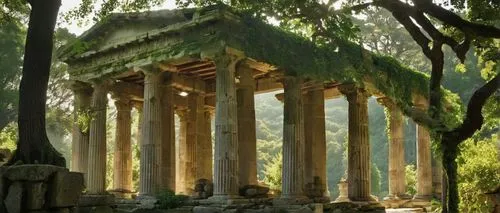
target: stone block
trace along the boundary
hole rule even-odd
[[[50,165],[40,164],[26,164],[24,165],[20,165],[8,167],[8,168],[4,174],[4,177],[12,181],[32,181],[34,182],[47,180],[50,176],[56,172],[66,172],[70,171],[67,168]]]
[[[84,194],[78,199],[78,204],[76,205],[80,207],[97,206],[108,206],[114,203],[114,196],[110,195],[92,195]]]
[[[42,209],[46,201],[46,197],[45,197],[47,190],[47,184],[43,182],[28,182],[25,184],[26,192],[25,204],[27,210],[37,210]]]
[[[113,213],[113,209],[111,207],[107,206],[94,206],[92,207],[78,207],[76,213]]]
[[[76,206],[81,195],[84,187],[83,178],[83,174],[75,172],[56,172],[53,179],[52,178],[49,194],[50,203],[50,207],[58,207],[56,208],[65,207],[69,207]]]
[[[223,208],[217,207],[200,206],[197,206],[193,208],[193,213],[221,213],[223,212]]]
[[[5,207],[7,211],[7,213],[22,213],[22,208],[23,188],[23,184],[20,182],[14,182],[14,183],[10,185],[7,195],[4,201]]]
[[[269,187],[262,186],[256,185],[246,185],[241,188],[240,189],[240,195],[249,198],[262,197],[266,197],[269,191]]]

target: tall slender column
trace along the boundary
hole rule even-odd
[[[314,198],[321,198],[321,201],[328,201],[329,194],[327,188],[326,161],[326,140],[325,121],[324,98],[324,88],[322,84],[318,84],[307,92],[304,96],[303,107],[304,105],[304,122],[305,148],[304,146],[305,154],[305,185],[307,190],[306,192],[307,196]]]
[[[145,72],[144,88],[143,123],[141,148],[140,165],[140,179],[139,196],[145,198],[150,197],[155,195],[159,188],[160,150],[160,145],[162,141],[162,120],[161,113],[162,109],[161,102],[162,95],[161,94],[161,85],[162,77],[161,73],[153,71],[154,72]]]
[[[136,141],[138,146],[141,147],[142,135],[142,129],[143,121],[142,123],[143,117],[143,102],[134,101],[133,104],[134,107],[137,111],[138,116],[137,129]]]
[[[101,194],[105,193],[106,163],[106,111],[108,99],[107,100],[108,82],[104,82],[96,82],[93,86],[94,89],[91,102],[92,110],[92,119],[90,123],[89,145],[88,158],[87,194]]]
[[[237,105],[235,83],[235,66],[237,62],[230,56],[225,55],[215,58],[216,72],[216,100],[215,135],[214,178],[214,197],[211,199],[223,199],[239,197],[238,176],[238,132]]]
[[[177,109],[176,112],[179,118],[179,132],[178,137],[179,135],[178,146],[178,160],[175,165],[178,165],[176,176],[176,193],[187,194],[185,190],[187,186],[186,185],[186,167],[187,167],[186,163],[187,161],[186,156],[187,148],[186,144],[187,136],[187,119],[188,109]]]
[[[199,148],[198,157],[204,160],[198,160],[198,164],[199,164],[201,168],[199,171],[199,176],[205,178],[211,182],[212,182],[213,178],[213,169],[212,162],[213,164],[212,141],[212,120],[214,113],[214,109],[211,107],[205,106],[204,117],[204,135],[203,142]]]
[[[254,92],[255,82],[253,76],[252,69],[245,65],[239,65],[237,71],[239,78],[239,82],[237,90],[238,126],[239,166],[239,176],[240,186],[251,185],[257,185],[257,161],[256,138],[255,104],[254,103]]]
[[[129,99],[125,97],[118,97],[115,103],[117,111],[116,125],[115,140],[114,157],[113,172],[113,190],[121,192],[132,192],[132,162],[131,139],[131,103]]]
[[[404,132],[403,115],[401,111],[396,104],[386,97],[377,99],[380,103],[386,107],[386,111],[387,125],[389,133],[388,135],[389,141],[389,155],[388,159],[389,163],[388,173],[389,179],[389,195],[383,200],[390,200],[402,198],[405,198],[406,187],[405,178],[405,170],[404,147]]]
[[[168,189],[175,191],[175,171],[176,173],[175,164],[175,134],[174,111],[174,95],[172,86],[170,85],[170,81],[167,81],[163,87],[162,98],[162,109],[161,113],[162,123],[162,134],[161,153],[160,170],[159,172],[160,174],[159,186],[161,190]]]
[[[430,136],[428,130],[424,127],[420,125],[417,125],[417,193],[415,198],[426,199],[430,199],[432,192],[432,172],[431,157],[430,140]]]
[[[193,187],[193,192],[196,182],[200,179],[211,179],[211,170],[209,173],[206,169],[211,169],[211,166],[206,168],[207,162],[212,162],[211,154],[211,141],[207,140],[205,124],[206,123],[205,116],[205,94],[199,93],[192,99],[196,99],[196,102],[193,101],[192,106],[194,108],[196,115],[196,128],[195,133],[196,137],[194,165],[195,171]],[[210,149],[210,153],[208,156],[207,150],[208,146]],[[210,142],[210,144],[206,143]]]
[[[181,192],[186,195],[192,195],[194,191],[195,181],[201,178],[197,172],[203,169],[198,167],[200,162],[207,159],[201,159],[197,156],[198,154],[199,144],[202,144],[204,139],[202,132],[204,132],[204,98],[203,94],[193,93],[188,94],[188,109],[185,116],[186,126],[186,134],[185,143],[181,143],[180,146],[181,156],[183,160],[182,166],[180,168],[183,174],[183,188],[181,188]]]
[[[72,171],[80,172],[84,174],[86,180],[88,161],[89,135],[90,115],[90,108],[92,96],[92,87],[81,82],[75,82],[70,86],[74,93],[74,117],[72,133],[72,152],[71,167]]]
[[[286,199],[291,198],[300,198],[304,197],[303,188],[304,166],[304,135],[302,99],[301,91],[302,81],[300,78],[291,76],[285,76],[283,81],[284,89],[284,105],[283,150],[282,182],[282,193],[281,197]]]
[[[427,129],[422,126],[417,124],[417,170],[417,192],[414,198],[416,200],[420,200],[429,201],[432,197],[432,171],[431,152],[430,135]],[[425,106],[416,106],[424,110]]]
[[[350,200],[355,201],[372,201],[371,193],[370,172],[371,174],[369,137],[368,124],[368,114],[367,99],[369,95],[365,90],[357,88],[353,85],[343,85],[338,88],[346,96],[349,104],[348,113],[348,176],[348,195]]]
[[[441,199],[442,193],[442,178],[443,172],[442,161],[437,156],[433,156],[432,161],[432,182],[433,196],[438,199]]]

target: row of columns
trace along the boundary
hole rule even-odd
[[[212,180],[211,112],[204,105],[204,93],[191,93],[188,98],[188,109],[178,109],[177,113],[180,117],[179,182],[175,183],[175,143],[173,89],[161,72],[153,70],[144,73],[144,100],[142,110],[140,176],[139,196],[144,197],[151,197],[160,189],[174,189],[188,195],[193,193],[196,180],[203,178]],[[244,66],[236,66],[237,61],[228,55],[215,59],[216,71],[215,147],[213,184],[214,182],[214,199],[238,198],[239,187],[257,184],[254,95],[255,85],[251,68]],[[326,148],[324,98],[324,89],[321,84],[302,92],[303,79],[293,76],[285,76],[283,80],[284,98],[282,198],[321,197],[328,197],[326,173]],[[76,116],[90,107],[92,118],[87,133],[83,126],[75,125],[74,134],[72,170],[87,173],[87,192],[91,194],[105,193],[106,143],[106,107],[109,82],[94,82],[93,90],[83,87],[74,87]],[[343,85],[338,88],[347,98],[349,105],[348,160],[348,191],[349,199],[355,201],[373,201],[370,191],[370,149],[368,131],[368,119],[367,100],[369,95],[365,90],[349,85]],[[130,127],[132,102],[117,95],[115,104],[117,108],[117,121],[114,172],[114,188],[123,191],[132,191],[131,170]],[[401,111],[388,101],[381,100],[388,110],[390,127],[389,159],[389,196],[404,196],[405,188],[404,175],[404,153]],[[417,198],[423,198],[432,194],[432,177],[429,133],[422,127],[418,127],[417,158],[418,175]]]

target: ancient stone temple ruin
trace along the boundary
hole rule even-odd
[[[434,186],[429,132],[421,126],[417,127],[417,194],[414,198],[405,194],[405,172],[403,120],[404,112],[411,110],[425,110],[427,77],[402,66],[388,58],[375,55],[353,43],[344,40],[327,47],[320,47],[307,40],[273,27],[244,14],[239,14],[224,6],[196,9],[166,10],[138,13],[115,14],[84,33],[77,42],[68,45],[59,51],[59,57],[68,64],[71,86],[74,92],[75,126],[73,133],[71,169],[85,174],[86,191],[81,205],[111,202],[110,193],[126,198],[135,193],[132,186],[131,111],[134,107],[140,114],[140,167],[139,190],[135,199],[145,206],[161,190],[168,189],[200,199],[200,204],[231,204],[249,201],[249,197],[266,197],[267,188],[258,186],[257,173],[256,134],[254,95],[268,92],[284,90],[275,97],[282,101],[284,109],[283,132],[283,161],[281,194],[271,199],[274,206],[333,202],[328,193],[326,177],[325,99],[346,97],[349,104],[348,159],[347,180],[339,185],[345,189],[338,201],[362,205],[381,203],[388,207],[428,206],[435,189],[439,189],[438,182]],[[374,95],[387,110],[389,121],[389,196],[382,201],[375,199],[370,192],[370,140],[368,134],[367,99]],[[113,183],[112,192],[106,192],[106,146],[114,142]],[[112,97],[117,110],[116,121],[108,121],[106,114],[108,95]],[[116,122],[115,141],[106,141],[106,122]],[[180,118],[179,145],[176,152],[174,114]],[[211,119],[215,119],[215,144],[212,148]],[[401,76],[413,76],[414,82],[401,82]],[[433,174],[439,181],[439,167]]]

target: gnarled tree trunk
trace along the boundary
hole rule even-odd
[[[19,109],[18,118],[19,138],[16,151],[9,164],[21,161],[26,164],[50,164],[60,166],[65,166],[65,160],[60,153],[58,153],[50,143],[46,134],[45,119],[46,96],[51,63],[53,43],[53,37],[56,20],[61,0],[27,0],[31,6],[31,10],[26,41],[22,77],[19,92]]]

